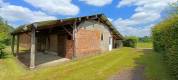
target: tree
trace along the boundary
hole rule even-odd
[[[1,16],[0,19],[0,44],[7,45],[11,44],[10,43],[10,36],[11,38],[10,33],[12,32],[13,28],[9,25],[7,23]]]
[[[170,4],[171,8],[171,12],[170,10],[171,15],[178,15],[178,0],[174,3]]]
[[[123,42],[123,46],[128,47],[130,47],[135,48],[137,44],[138,40],[138,37],[134,36],[127,36],[124,38],[126,38]]]

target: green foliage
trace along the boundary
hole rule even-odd
[[[172,75],[174,75],[177,80],[178,78],[178,35],[177,37],[178,31],[178,15],[174,16],[173,16],[167,19],[155,26],[152,30],[153,38],[153,42],[154,50],[161,53],[165,53],[164,54],[166,57],[166,59],[165,59],[169,66],[171,71]]]
[[[171,15],[177,15],[178,13],[178,0],[174,3],[170,4],[170,6],[172,7],[171,10],[172,8]]]
[[[152,42],[152,38],[149,36],[143,36],[145,37],[140,37],[139,40],[139,42]]]
[[[10,41],[11,39],[10,32],[14,29],[12,27],[8,25],[6,21],[2,20],[4,19],[0,17],[0,58],[1,58],[5,57],[5,53],[1,50],[5,48],[5,46],[10,45]]]
[[[126,38],[123,42],[123,46],[128,47],[130,47],[135,48],[137,44],[138,40],[138,37],[132,36],[128,36],[130,37],[126,37]]]
[[[5,52],[4,54],[3,49],[6,47],[4,45],[0,43],[1,44],[0,47],[0,59],[5,57]]]
[[[10,36],[11,38],[10,33],[13,29],[12,27],[7,24],[7,22],[5,22],[0,16],[0,45],[9,45],[10,43]]]

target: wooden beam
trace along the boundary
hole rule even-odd
[[[74,22],[74,23],[73,27],[74,25],[73,32],[73,55],[72,59],[75,59],[76,57],[76,22]]]
[[[30,67],[31,69],[35,68],[35,58],[36,46],[35,47],[36,43],[35,40],[36,42],[35,35],[35,27],[33,27],[31,33],[31,47],[30,60]]]
[[[19,53],[19,37],[21,36],[17,35],[17,39],[16,48],[16,57]]]
[[[73,36],[71,32],[64,27],[63,27],[66,32],[71,36]]]
[[[15,35],[12,35],[11,43],[11,47],[12,53],[15,57],[16,56],[14,50],[15,39]]]

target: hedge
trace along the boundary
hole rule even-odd
[[[171,74],[175,77],[176,80],[178,80],[178,14],[177,16],[173,16],[163,21],[152,28],[153,44],[154,50],[160,53],[164,53],[163,54],[165,57],[165,63],[166,61],[168,65],[170,70],[171,70]]]
[[[5,49],[5,44],[4,46],[0,41],[0,59],[5,57],[5,53],[3,51],[4,47]]]
[[[123,46],[126,47],[130,47],[135,48],[137,44],[138,40],[138,38],[134,36],[129,36],[131,37],[126,37],[126,38],[123,42]]]

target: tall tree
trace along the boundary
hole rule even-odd
[[[10,34],[13,29],[10,25],[8,25],[6,21],[1,17],[0,18],[0,44],[3,45],[4,44],[5,45],[9,45],[10,43]]]
[[[171,12],[171,14],[176,15],[178,15],[178,0],[174,3],[173,3],[170,5],[172,9]]]

